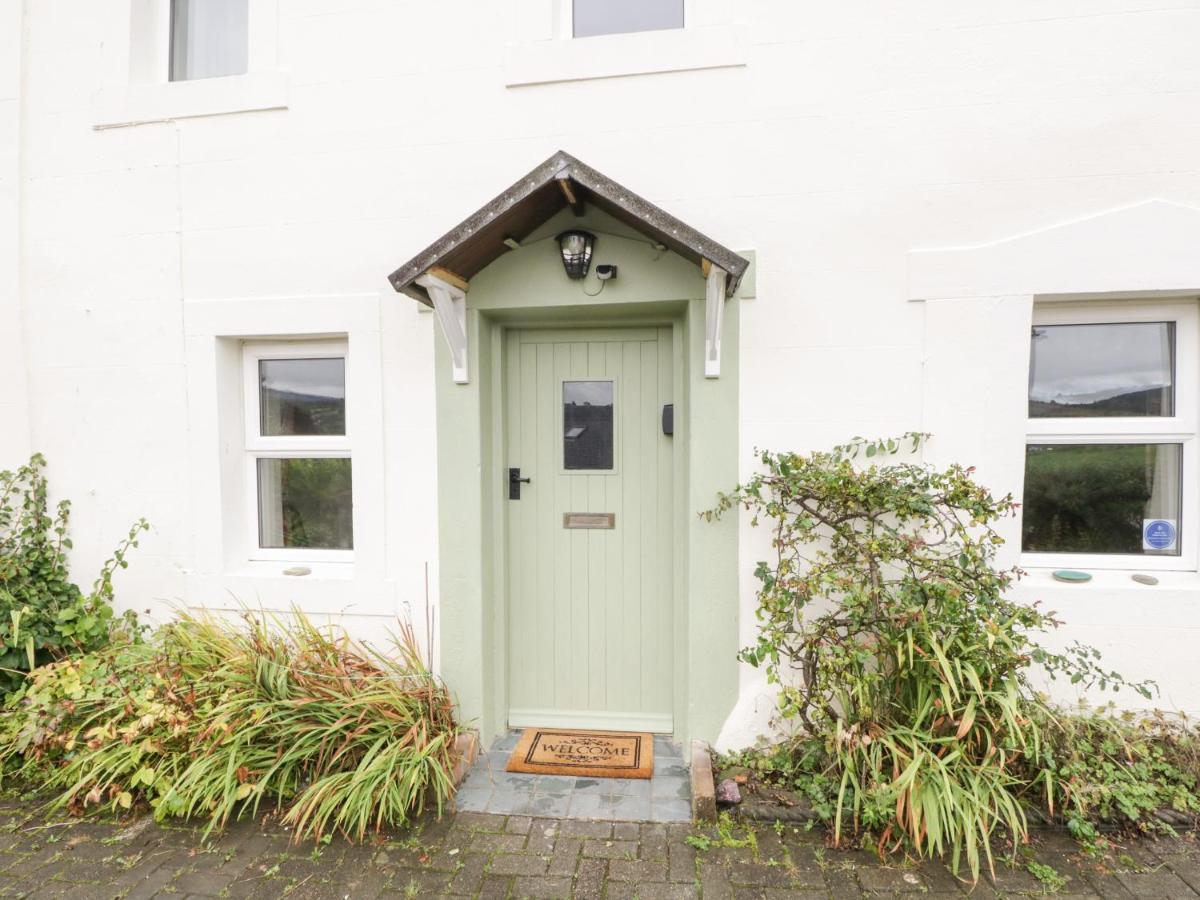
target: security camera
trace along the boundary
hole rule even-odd
[[[608,264],[598,264],[596,267],[596,274],[598,279],[604,281],[616,278],[618,270],[616,265]]]

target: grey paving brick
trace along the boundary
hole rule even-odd
[[[1118,880],[1133,896],[1141,898],[1190,898],[1196,895],[1182,879],[1164,867],[1146,872],[1117,874]]]
[[[604,893],[607,871],[607,861],[600,859],[580,859],[576,873],[574,889],[576,900],[600,900]]]
[[[619,840],[586,840],[583,845],[583,855],[588,857],[612,859],[636,859],[638,855],[638,845],[637,841]]]
[[[479,853],[468,853],[463,855],[460,867],[450,880],[449,889],[451,893],[462,895],[474,895],[480,892],[489,861],[489,857],[485,854]]]
[[[640,836],[640,827],[637,823],[621,822],[615,822],[613,828],[613,838],[620,840],[638,840]],[[649,782],[643,782],[645,785]]]
[[[575,820],[565,820],[560,823],[559,834],[564,837],[572,837],[606,839],[611,838],[613,826],[611,822],[598,822]]]
[[[533,820],[527,816],[512,816],[505,822],[505,832],[512,834],[519,834],[524,835],[529,833],[530,826]]]
[[[558,839],[554,847],[548,869],[548,874],[555,875],[573,875],[576,870],[581,854],[584,839],[563,837]]]
[[[668,877],[671,882],[685,882],[693,880],[696,875],[696,850],[676,837],[668,844]]]
[[[610,881],[643,883],[667,880],[667,865],[661,861],[643,860],[611,859],[609,863],[608,873]]]
[[[569,877],[541,876],[523,876],[514,879],[512,894],[513,898],[570,898],[572,893],[573,879]]]
[[[540,875],[545,873],[548,867],[548,858],[530,854],[499,854],[493,858],[490,869],[490,873],[505,875]]]
[[[539,818],[532,820],[526,846],[527,851],[544,855],[550,853],[556,845],[560,827],[560,820],[554,819]]]
[[[488,853],[503,852],[517,852],[525,849],[527,837],[522,834],[510,834],[481,833],[473,835],[470,848],[474,852]]]

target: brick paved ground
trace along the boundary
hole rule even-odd
[[[410,896],[637,898],[833,898],[925,893],[962,896],[967,891],[939,865],[880,865],[869,853],[826,851],[815,834],[759,828],[756,849],[714,846],[700,852],[685,840],[694,831],[685,825],[602,823],[466,813],[361,847],[337,839],[322,847],[292,845],[288,833],[277,826],[244,821],[209,843],[202,841],[198,829],[156,826],[147,817],[124,823],[79,822],[45,818],[28,802],[0,799],[0,897],[142,898],[159,897],[369,898]],[[999,870],[997,882],[978,886],[972,897],[1038,895],[1056,889],[1066,897],[1196,897],[1200,884],[1200,850],[1189,840],[1138,841],[1116,850],[1105,864],[1081,860],[1077,847],[1059,834],[1045,834],[1019,865]],[[1027,864],[1034,858],[1046,866],[1039,881]]]

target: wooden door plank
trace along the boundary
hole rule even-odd
[[[604,673],[605,634],[607,582],[606,555],[612,532],[598,529],[586,531],[588,575],[587,642],[584,655],[587,660],[587,709],[602,710],[606,707]],[[607,505],[606,489],[613,476],[603,474],[584,476],[587,489],[586,511],[598,513],[612,512]],[[601,381],[612,377],[606,366],[605,352],[607,344],[599,342],[589,342],[587,346],[587,364],[586,375],[589,380]]]
[[[640,654],[641,631],[640,610],[642,599],[639,560],[645,541],[643,530],[643,499],[642,495],[643,439],[637,427],[637,412],[641,404],[641,385],[636,382],[640,367],[641,342],[630,341],[623,343],[621,429],[624,439],[621,443],[622,492],[625,506],[627,527],[624,533],[623,551],[623,595],[621,599],[621,615],[623,622],[620,663],[622,673],[620,701],[623,709],[639,709],[642,677]]]
[[[657,346],[658,376],[657,421],[653,433],[657,448],[658,536],[661,563],[656,568],[657,595],[655,628],[658,635],[657,652],[659,660],[658,679],[652,692],[651,705],[654,709],[667,710],[672,709],[674,689],[673,568],[670,562],[673,558],[674,547],[673,482],[673,438],[662,433],[661,424],[661,406],[673,402],[671,329],[661,328]]]
[[[609,552],[606,562],[606,581],[604,630],[605,642],[602,665],[605,697],[609,709],[619,708],[622,686],[622,660],[620,656],[625,630],[619,613],[624,592],[622,560],[626,551],[624,531],[630,526],[621,488],[624,469],[619,467],[617,476],[603,479],[606,499],[610,510],[616,515],[617,529],[609,535],[608,548]],[[624,380],[622,376],[623,344],[610,342],[605,345],[605,369],[617,382],[614,404],[614,465],[622,468],[622,442],[625,436],[619,426],[625,402],[621,389]]]
[[[534,493],[534,521],[528,525],[530,538],[537,546],[537,581],[535,595],[532,599],[538,610],[538,632],[521,649],[521,654],[531,665],[537,679],[535,708],[551,708],[556,702],[554,685],[557,669],[554,645],[557,640],[557,624],[553,603],[556,576],[556,549],[551,536],[549,544],[542,525],[552,515],[556,505],[557,480],[554,465],[553,415],[547,411],[547,404],[552,402],[552,386],[547,383],[554,371],[554,348],[550,345],[538,345],[526,343],[535,359],[535,373],[526,393],[532,406],[529,429],[533,436],[534,470],[529,477],[538,479],[538,488]]]
[[[558,522],[546,519],[540,523],[540,532],[555,550],[554,557],[554,592],[542,601],[554,606],[554,661],[553,708],[575,709],[572,687],[568,682],[574,652],[574,633],[571,628],[571,534]],[[570,376],[571,349],[568,343],[553,343],[554,367],[550,378],[546,378],[541,390],[548,399],[546,408],[555,410],[552,422],[562,422],[563,380]],[[546,431],[553,445],[554,483],[554,509],[569,509],[571,504],[571,476],[562,474],[563,454],[562,446],[563,436],[562,427],[550,424]]]
[[[586,667],[580,663],[587,659],[588,626],[589,562],[588,557],[590,532],[586,530],[570,530],[571,569],[571,588],[569,596],[571,625],[571,663],[564,671],[564,679],[569,685],[572,709],[586,709],[588,693]],[[586,380],[588,369],[588,345],[580,340],[569,343],[570,363],[565,379]],[[570,501],[565,510],[587,511],[589,476],[576,473],[564,476],[570,487]],[[560,387],[559,393],[561,405],[562,396]]]

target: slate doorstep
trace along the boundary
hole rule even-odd
[[[717,817],[714,777],[710,750],[704,742],[694,739],[691,748],[691,763],[690,767],[692,796],[692,819],[697,822],[715,822]]]

